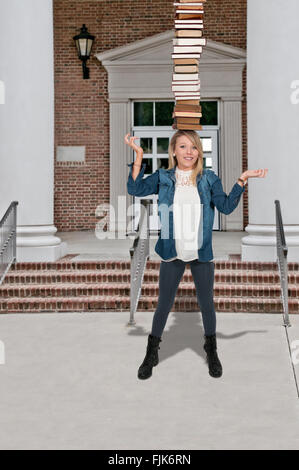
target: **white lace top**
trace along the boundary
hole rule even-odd
[[[176,182],[173,206],[174,236],[177,256],[168,260],[162,260],[169,262],[175,259],[180,259],[186,262],[198,259],[198,231],[200,219],[201,207],[201,201],[198,192],[197,186],[192,184],[191,178],[192,170],[183,171],[176,167],[175,176],[176,174]]]
[[[178,187],[187,186],[191,186],[192,184],[191,178],[192,170],[185,170],[187,171],[181,170],[177,167],[176,168],[175,174],[176,176],[176,188]]]

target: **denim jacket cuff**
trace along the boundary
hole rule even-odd
[[[234,186],[233,187],[233,191],[238,195],[240,195],[245,191],[246,187],[247,186],[243,186],[243,187],[236,182]]]
[[[131,163],[126,165],[130,167],[130,172],[128,178],[128,186],[133,186],[135,185],[143,178],[146,166],[146,163],[143,163],[139,173],[134,182],[134,179],[132,177],[132,168],[134,164],[134,162]]]

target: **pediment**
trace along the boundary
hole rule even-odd
[[[173,63],[171,57],[173,44],[171,40],[175,37],[174,30],[170,30],[129,44],[96,54],[97,59],[104,65],[127,65],[131,64],[146,65],[163,64],[165,65]],[[200,65],[209,64],[233,64],[246,62],[246,50],[210,40],[207,40],[207,45],[204,47],[202,56],[200,60]]]

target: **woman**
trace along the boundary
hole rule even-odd
[[[209,374],[213,377],[220,377],[222,373],[222,366],[217,354],[216,333],[216,317],[213,298],[214,268],[212,245],[212,233],[214,217],[214,207],[224,214],[230,214],[238,205],[241,195],[245,190],[247,179],[251,177],[265,177],[269,169],[249,170],[245,171],[234,185],[228,197],[224,192],[220,178],[211,170],[203,170],[203,152],[200,138],[195,130],[179,130],[172,137],[169,146],[169,165],[167,170],[161,169],[143,179],[146,164],[142,165],[143,149],[134,143],[135,137],[125,136],[125,141],[136,153],[135,163],[128,164],[131,168],[127,184],[128,193],[139,197],[155,194],[159,194],[159,214],[161,225],[161,230],[155,250],[161,259],[159,278],[159,294],[158,305],[153,318],[151,334],[149,335],[146,355],[138,371],[138,379],[148,379],[152,374],[152,368],[159,363],[158,355],[159,343],[181,279],[184,273],[186,264],[189,262],[202,315],[205,335],[204,349],[207,355]]]

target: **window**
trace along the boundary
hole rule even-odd
[[[134,102],[134,127],[144,126],[149,127],[158,127],[163,126],[172,127],[173,121],[172,117],[175,101],[161,101],[159,102]],[[200,101],[200,105],[202,109],[202,117],[200,121],[202,126],[218,126],[218,105],[217,101]]]
[[[174,101],[163,101],[159,102],[134,102],[134,127],[143,126],[164,126],[171,127],[173,123],[172,115],[174,106]]]
[[[218,105],[217,101],[201,101],[200,103],[202,110],[202,117],[200,121],[202,126],[206,126],[211,125],[217,126],[218,124]]]
[[[151,102],[134,102],[134,126],[152,126],[154,125],[153,116],[153,103]]]

